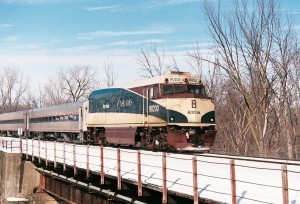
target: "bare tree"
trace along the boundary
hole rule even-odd
[[[292,130],[294,137],[294,141],[295,147],[294,152],[295,150],[295,159],[299,159],[300,157],[300,135],[299,131],[300,125],[299,120],[300,122],[300,102],[299,104],[300,98],[300,55],[299,53],[293,61],[293,68],[289,74],[290,78],[289,79],[290,84],[293,88],[292,87],[292,91],[288,92],[291,94],[290,101],[291,99],[291,116]]]
[[[166,66],[166,70],[176,71],[180,72],[181,71],[176,60],[174,56],[172,58],[172,62],[168,65]]]
[[[106,78],[104,79],[107,87],[110,87],[114,85],[116,81],[118,74],[118,72],[115,72],[113,63],[108,60],[107,61],[104,65],[104,69]]]
[[[203,72],[202,68],[203,64],[203,58],[201,54],[200,45],[198,41],[196,43],[191,50],[187,50],[186,53],[187,56],[185,60],[188,64],[192,70],[193,74],[194,73],[202,79],[203,77]]]
[[[34,93],[29,91],[27,94],[25,101],[28,108],[39,108],[44,107],[51,104],[47,96],[46,86],[42,87],[43,86],[39,85],[38,90],[34,91]]]
[[[232,81],[227,79],[219,88],[221,89],[218,94],[217,99],[217,104],[216,108],[217,114],[217,119],[216,119],[218,127],[219,137],[217,137],[216,144],[213,151],[217,152],[220,151],[229,154],[237,154],[248,155],[251,150],[251,145],[248,144],[252,141],[249,138],[249,131],[250,133],[249,125],[247,117],[247,112],[245,108],[245,103],[243,97],[239,94],[237,89],[233,87]]]
[[[93,89],[97,79],[95,78],[96,74],[94,70],[92,70],[92,68],[88,66],[76,66],[73,68],[71,68],[67,70],[61,69],[58,75],[60,80],[62,84],[64,94],[65,94],[70,97],[71,101],[76,101],[89,98],[88,97],[88,95],[92,89]]]
[[[49,78],[48,82],[44,87],[45,92],[47,96],[47,105],[54,105],[64,103],[72,101],[71,100],[70,96],[65,94],[64,91],[63,83],[62,79],[57,76],[58,77],[53,77]]]
[[[246,0],[242,1],[235,1],[234,9],[230,12],[222,15],[220,11],[220,3],[217,11],[210,2],[206,1],[204,5],[204,10],[207,17],[207,21],[209,32],[215,43],[216,47],[216,51],[220,60],[218,64],[227,74],[234,83],[235,86],[244,99],[247,111],[247,119],[252,136],[258,149],[259,154],[263,156],[267,154],[266,149],[266,140],[267,130],[269,123],[269,115],[271,99],[273,96],[272,88],[275,76],[273,71],[270,68],[270,56],[274,47],[274,33],[276,29],[274,25],[279,23],[277,16],[278,5],[272,0],[268,1],[262,0],[258,0],[253,3],[250,10]]]
[[[16,111],[20,109],[20,105],[22,105],[22,100],[25,92],[28,87],[28,80],[24,80],[23,77],[22,73],[15,69],[9,68],[11,67],[7,67],[3,69],[2,69],[0,73],[0,89],[1,99],[0,97],[1,103],[1,112],[11,112]]]
[[[297,44],[297,38],[295,32],[294,32],[292,23],[289,20],[285,22],[284,21],[285,27],[283,28],[280,23],[275,25],[276,27],[274,35],[274,42],[278,50],[278,52],[272,54],[270,59],[271,61],[277,76],[277,83],[276,88],[274,91],[277,101],[273,104],[278,106],[275,109],[277,114],[276,115],[278,118],[278,124],[281,128],[281,136],[287,138],[287,144],[288,156],[290,159],[294,159],[296,155],[295,151],[296,147],[296,139],[294,134],[292,130],[294,125],[293,120],[293,107],[292,109],[294,86],[290,83],[290,79],[295,77],[289,73],[296,73],[292,71],[293,67],[293,63],[299,55],[299,48]],[[282,21],[279,19],[276,22],[278,23]]]
[[[161,52],[159,52],[155,43],[153,43],[150,48],[151,49],[147,50],[141,49],[141,53],[139,54],[137,58],[137,62],[141,67],[139,70],[140,76],[143,77],[148,78],[156,76],[160,76],[166,72],[168,70],[169,66],[165,64],[165,50],[163,46],[162,47]]]

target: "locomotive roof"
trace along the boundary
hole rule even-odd
[[[169,77],[191,77],[192,75],[188,72],[180,72],[170,71],[172,72],[168,72],[165,74],[160,76],[150,77],[152,78],[147,78],[139,80],[132,82],[122,84],[118,86],[112,86],[115,88],[132,88],[137,87],[144,86],[161,83],[165,83],[165,79]],[[192,77],[197,77],[195,76],[194,76]]]
[[[147,78],[135,81],[122,84],[109,87],[92,91],[89,96],[90,97],[96,95],[100,93],[102,94],[108,92],[116,91],[120,89],[128,89],[132,88],[145,86],[154,84],[165,83],[165,80],[170,78],[173,77],[178,77],[189,78],[197,79],[199,83],[199,79],[197,76],[193,75],[192,75],[188,72],[176,72],[172,71],[160,76],[150,77],[152,78]]]

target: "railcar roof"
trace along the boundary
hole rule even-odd
[[[28,110],[31,111],[41,111],[45,110],[56,109],[68,107],[81,107],[83,105],[84,101],[76,101],[78,102],[74,102],[61,104],[51,106],[35,109]]]
[[[22,114],[28,110],[23,110],[21,111],[11,112],[5,113],[1,113],[0,115],[7,116],[8,115],[21,114]]]

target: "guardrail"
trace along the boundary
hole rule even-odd
[[[106,175],[115,176],[117,180],[117,188],[121,191],[122,179],[129,179],[137,182],[138,189],[137,196],[142,196],[143,189],[143,184],[151,184],[159,187],[162,194],[162,202],[167,204],[167,194],[172,191],[190,196],[197,204],[199,201],[199,197],[222,202],[233,203],[249,203],[253,202],[266,203],[281,203],[286,204],[300,202],[300,185],[298,183],[300,176],[300,166],[283,164],[265,164],[252,161],[245,161],[207,158],[199,156],[184,155],[161,152],[156,152],[115,148],[98,146],[80,145],[65,143],[25,139],[17,141],[4,140],[0,139],[0,149],[12,150],[18,147],[28,160],[30,156],[32,161],[44,162],[47,167],[51,161],[55,170],[59,162],[62,166],[65,172],[67,167],[72,168],[75,177],[78,172],[78,168],[85,169],[86,173],[86,179],[90,178],[91,173],[98,174],[100,178],[99,184],[104,184],[104,178]]]
[[[9,153],[20,153],[21,151],[20,147],[22,146],[21,144],[21,140],[18,138],[1,137],[0,138],[0,151],[1,151]]]

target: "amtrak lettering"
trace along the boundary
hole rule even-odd
[[[200,111],[192,111],[188,110],[188,114],[200,114]]]
[[[117,109],[119,109],[125,107],[129,107],[133,105],[133,100],[131,99],[119,99],[117,103]]]

